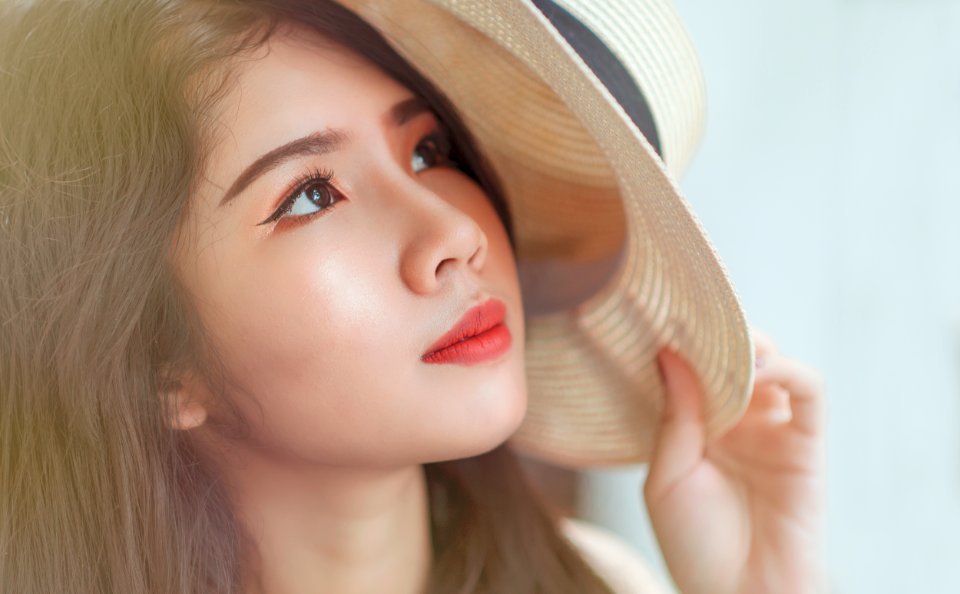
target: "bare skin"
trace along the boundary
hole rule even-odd
[[[430,138],[441,126],[430,111],[414,112],[404,123],[390,122],[390,109],[415,95],[351,52],[323,43],[307,31],[290,28],[277,32],[262,53],[240,63],[239,80],[218,106],[204,180],[192,198],[191,218],[181,231],[185,248],[175,263],[208,331],[220,347],[225,392],[214,394],[194,373],[181,376],[172,426],[191,432],[223,475],[251,544],[242,561],[251,594],[422,592],[430,569],[429,515],[422,464],[477,455],[501,444],[520,426],[526,407],[523,312],[515,262],[503,225],[482,189],[444,158]],[[822,387],[815,373],[776,352],[767,340],[757,337],[766,364],[760,368],[749,412],[739,425],[715,443],[704,443],[698,381],[681,359],[664,350],[660,361],[670,394],[644,496],[668,566],[683,594],[773,592],[807,594],[814,583],[821,511],[822,451]],[[499,359],[474,366],[424,364],[420,357],[467,309],[490,297],[504,301],[514,346]],[[332,127],[350,139],[331,152],[296,154],[251,179],[244,169],[275,148]],[[222,429],[236,424],[221,395],[233,403],[250,430],[239,434]],[[331,188],[316,180],[297,185],[304,177],[332,171]],[[273,218],[285,197],[293,198],[291,211]],[[311,201],[321,194],[330,204]]]

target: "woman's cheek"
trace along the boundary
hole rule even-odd
[[[399,304],[394,288],[396,283],[385,275],[387,259],[368,250],[340,248],[323,250],[323,256],[310,256],[317,251],[304,246],[299,252],[299,257],[289,257],[285,264],[272,267],[272,299],[253,309],[252,314],[261,320],[273,319],[273,323],[254,322],[255,332],[266,351],[262,357],[277,364],[294,383],[316,382],[318,378],[330,378],[348,371],[329,368],[352,363],[358,358],[372,358],[387,347],[395,353],[398,345],[390,343],[401,338],[396,331],[397,320],[387,319],[388,312],[398,313]]]

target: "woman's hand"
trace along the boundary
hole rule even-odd
[[[643,491],[651,522],[672,577],[683,594],[809,594],[823,590],[820,560],[825,456],[823,383],[816,371],[778,353],[770,340],[754,331],[757,354],[755,385],[745,416],[730,431],[709,443],[705,442],[701,388],[695,375],[682,357],[665,349],[658,357],[667,388],[667,400],[647,478]]]

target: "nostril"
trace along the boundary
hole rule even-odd
[[[441,274],[441,270],[447,265],[454,265],[457,259],[453,258],[446,258],[441,261],[437,266],[435,270],[435,275],[438,279]]]
[[[474,252],[471,256],[468,261],[469,264],[479,270],[483,266],[488,246],[488,242],[487,237],[479,225],[475,225],[477,236],[477,246]]]
[[[484,236],[481,232],[479,241],[475,250],[468,260],[468,266],[474,270],[479,272],[483,268],[487,249],[486,244],[486,240]]]

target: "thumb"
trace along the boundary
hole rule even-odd
[[[704,458],[705,432],[703,417],[702,389],[694,371],[682,357],[668,348],[663,348],[658,355],[658,362],[666,385],[665,405],[657,434],[644,488],[644,493],[648,502],[657,500],[665,494],[678,482],[690,474]]]

